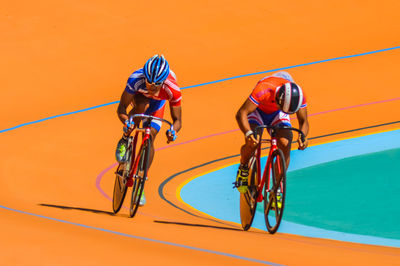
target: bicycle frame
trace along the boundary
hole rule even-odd
[[[137,210],[140,205],[140,200],[143,194],[144,187],[147,177],[150,164],[151,147],[152,143],[151,134],[151,124],[152,120],[157,120],[169,124],[172,131],[174,125],[170,122],[161,118],[156,117],[143,114],[137,114],[130,117],[130,122],[133,123],[133,119],[140,118],[140,120],[128,134],[124,133],[124,138],[127,138],[127,154],[126,162],[119,164],[116,172],[116,176],[114,184],[113,199],[113,210],[116,214],[120,209],[125,198],[128,187],[133,187],[129,211],[129,216],[132,217],[136,214]],[[142,141],[140,147],[137,152],[139,133],[143,133]],[[135,132],[133,137],[131,136],[132,132]],[[143,128],[140,128],[140,124],[142,124]],[[146,119],[147,124],[143,123]]]
[[[130,117],[130,122],[132,122],[134,118],[141,118],[142,123],[143,125],[143,120],[147,119],[147,123],[146,127],[140,128],[139,127],[140,124],[138,125],[135,124],[135,127],[132,132],[136,131],[135,132],[135,135],[133,140],[133,144],[131,156],[132,160],[134,160],[133,167],[129,170],[129,174],[128,178],[131,180],[133,176],[137,169],[139,162],[139,156],[136,157],[136,149],[138,137],[139,133],[144,133],[139,151],[143,146],[144,144],[151,136],[151,121],[154,120],[158,120],[166,123],[170,125],[170,129],[173,130],[173,126],[172,123],[164,119],[148,115],[142,114],[135,114]]]
[[[270,169],[267,169],[267,167],[272,157],[273,156],[271,156],[274,151],[278,149],[277,144],[277,140],[274,133],[270,140],[266,139],[262,139],[262,129],[259,139],[259,144],[257,148],[257,157],[256,155],[257,164],[256,162],[257,168],[257,178],[258,182],[257,191],[258,196],[257,198],[257,202],[261,202],[263,199],[263,194],[261,193],[264,186],[267,175],[268,173],[268,183],[269,181],[269,177]],[[261,177],[261,149],[262,143],[271,143],[267,160],[262,178]]]
[[[289,127],[285,127],[261,126],[257,126],[256,129],[256,134],[259,135],[259,144],[256,151],[257,153],[256,159],[257,171],[257,179],[258,183],[257,190],[257,202],[261,202],[263,199],[262,190],[264,186],[266,179],[270,183],[270,170],[272,169],[267,169],[267,166],[271,166],[270,161],[272,157],[273,152],[278,149],[277,142],[276,133],[276,129],[280,129],[293,130],[299,132],[304,142],[304,134],[299,130],[295,128]],[[261,179],[261,149],[262,143],[269,143],[271,144],[266,164],[265,163],[264,173]],[[265,128],[271,130],[271,139],[262,139],[262,135]],[[262,133],[257,134],[259,130]],[[280,167],[280,165],[277,166]],[[279,165],[279,160],[278,163]]]

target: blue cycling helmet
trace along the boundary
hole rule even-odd
[[[145,64],[143,69],[146,80],[150,83],[161,83],[166,80],[170,72],[169,65],[167,61],[164,57],[163,55],[154,55],[153,57],[148,60]]]

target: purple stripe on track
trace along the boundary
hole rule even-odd
[[[324,114],[332,112],[345,110],[355,108],[372,105],[375,104],[386,103],[388,102],[400,100],[400,97],[398,97],[396,98],[390,99],[378,101],[367,103],[351,106],[325,111],[320,112],[311,114],[308,116],[313,116],[317,115]]]
[[[108,196],[108,194],[103,191],[100,185],[102,178],[107,172],[118,165],[118,163],[114,163],[105,169],[97,176],[96,181],[96,186],[97,188],[104,197],[111,201],[113,200]]]
[[[205,136],[190,140],[180,143],[178,143],[166,146],[156,149],[156,151],[157,151],[173,147],[181,145],[186,144],[200,140],[205,139],[212,137],[221,135],[238,131],[238,129],[233,129],[235,130],[231,130],[223,132],[213,134]]]
[[[118,165],[118,163],[114,163],[105,169],[97,176],[96,181],[96,187],[104,197],[108,200],[112,202],[112,198],[102,189],[100,184],[103,177],[106,173]],[[166,220],[162,217],[156,216],[142,212],[143,211],[137,211],[142,215],[143,215],[154,218],[155,219],[162,219]],[[124,206],[122,206],[122,208],[126,209],[130,209],[128,207]]]

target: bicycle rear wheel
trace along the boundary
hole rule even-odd
[[[258,184],[257,175],[257,163],[256,156],[253,156],[249,162],[250,167],[249,168],[249,180],[248,191],[245,193],[240,193],[240,214],[241,222],[243,230],[247,231],[251,227],[255,214],[257,203],[257,195],[258,197],[257,188]]]
[[[149,166],[150,153],[151,143],[151,139],[147,139],[144,143],[139,152],[139,161],[134,178],[134,183],[133,183],[131,200],[130,209],[130,217],[134,217],[136,213],[139,206],[140,200],[143,192]]]
[[[284,156],[282,151],[279,149],[273,152],[269,161],[269,164],[266,169],[270,173],[267,173],[268,180],[266,180],[264,192],[264,213],[266,225],[267,229],[269,233],[274,234],[278,229],[282,219],[285,204],[286,184],[286,165]],[[277,183],[277,179],[281,176],[279,184]]]

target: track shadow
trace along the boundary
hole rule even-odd
[[[63,206],[59,205],[47,204],[42,203],[37,205],[41,206],[55,208],[63,209],[68,210],[77,210],[81,211],[94,213],[99,214],[103,214],[111,216],[119,216],[111,212],[105,211],[93,209],[77,207]]]
[[[180,225],[184,226],[199,227],[211,228],[220,229],[228,230],[239,231],[243,231],[242,229],[230,227],[216,226],[200,224],[185,223],[179,222],[163,221],[159,220],[155,220],[152,222],[159,223],[167,224]]]

